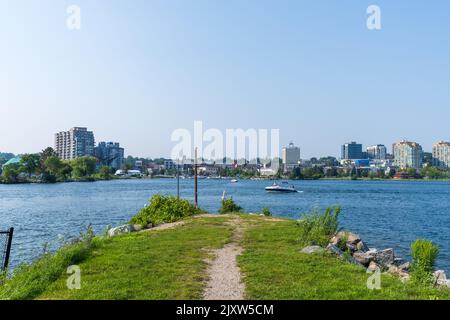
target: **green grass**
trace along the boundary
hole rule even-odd
[[[69,290],[66,286],[66,281],[69,275],[62,271],[57,279],[40,292],[35,292],[27,298],[48,299],[199,299],[202,292],[206,266],[205,260],[208,256],[207,250],[220,247],[230,240],[231,230],[229,226],[225,225],[223,219],[204,219],[198,218],[174,229],[144,232],[115,237],[102,243],[102,245],[94,250],[87,259],[79,263],[81,270],[81,290]]]
[[[448,290],[440,290],[427,287],[421,287],[403,284],[400,280],[390,275],[383,274],[381,280],[381,290],[368,290],[366,283],[369,276],[364,269],[338,259],[327,253],[307,255],[300,252],[304,245],[298,241],[298,228],[294,221],[276,222],[266,222],[261,221],[253,223],[254,227],[247,232],[243,242],[244,252],[238,259],[241,270],[245,275],[246,291],[246,298],[251,299],[381,299],[449,299],[450,295]]]
[[[223,215],[211,218],[205,217],[187,218],[184,224],[173,229],[146,231],[107,239],[95,238],[90,246],[77,245],[64,248],[55,255],[48,256],[21,270],[4,286],[0,286],[0,298],[19,299],[200,299],[205,285],[207,265],[205,259],[210,258],[210,250],[221,247],[232,240],[232,226],[227,222],[236,215]],[[369,275],[363,269],[340,260],[326,253],[309,255],[300,252],[304,245],[299,240],[299,228],[295,221],[239,214],[242,225],[245,229],[244,237],[241,241],[244,251],[238,260],[246,287],[246,298],[253,299],[450,299],[449,291],[401,283],[399,279],[389,275],[382,275],[381,290],[370,290],[365,286]],[[69,290],[66,286],[66,269],[69,264],[77,264],[81,269],[81,290]]]

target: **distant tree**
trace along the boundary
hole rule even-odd
[[[18,182],[18,177],[20,172],[19,169],[19,165],[17,164],[9,164],[11,165],[4,166],[2,171],[3,181],[6,183],[14,183]]]
[[[295,167],[291,173],[290,175],[290,179],[302,179],[302,175],[300,167]]]
[[[73,159],[70,163],[72,167],[73,171],[73,175],[78,178],[91,176],[95,171],[97,160],[98,159],[94,157],[84,156],[86,157],[81,157]]]
[[[56,157],[58,156],[55,150],[51,147],[47,147],[47,148],[41,151],[40,156],[43,163],[47,158],[52,157]]]
[[[51,174],[58,175],[59,175],[62,168],[64,164],[60,158],[56,156],[48,156],[44,162],[45,169],[46,168]]]
[[[106,166],[102,166],[99,171],[100,177],[105,180],[109,180],[111,177],[111,171],[110,167]]]
[[[71,176],[73,169],[69,162],[63,162],[62,166],[59,172],[59,174],[60,178],[64,181],[68,179]]]
[[[37,169],[40,168],[40,156],[37,154],[26,154],[21,157],[20,164],[20,168],[19,170],[28,174],[28,176],[31,176],[31,174],[36,173]]]

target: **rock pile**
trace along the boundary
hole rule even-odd
[[[144,228],[140,225],[126,224],[127,225],[123,225],[109,229],[107,233],[109,237],[112,237],[123,234],[140,231],[144,229],[149,229],[153,227],[152,223],[148,225]]]

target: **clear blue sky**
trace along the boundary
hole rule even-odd
[[[355,140],[365,145],[381,143],[388,145],[403,138],[418,141],[428,151],[437,140],[450,140],[450,1],[354,1],[179,0],[70,0],[1,0],[0,21],[0,112],[0,151],[20,153],[38,151],[53,143],[53,133],[75,126],[86,126],[94,131],[97,140],[118,140],[126,149],[126,153],[146,157],[168,156],[173,145],[170,140],[171,131],[178,128],[192,129],[194,120],[202,120],[207,128],[280,128],[282,145],[292,140],[302,148],[302,157],[338,155],[342,142]],[[369,31],[366,27],[366,8],[373,3],[382,9],[382,31]],[[66,27],[66,7],[74,3],[81,7],[81,31],[69,31]]]

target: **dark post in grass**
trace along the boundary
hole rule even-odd
[[[11,247],[13,234],[14,228],[11,227],[8,231],[0,232],[0,234],[6,234],[6,241],[4,246],[3,257],[2,265],[0,265],[0,271],[4,271],[7,269],[9,262]]]

